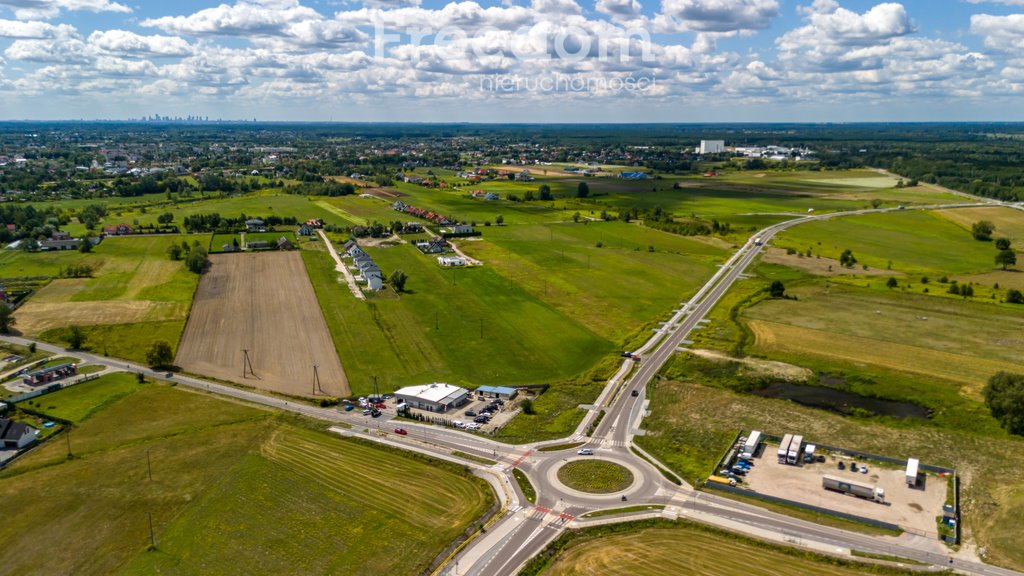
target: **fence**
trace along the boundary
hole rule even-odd
[[[60,382],[54,383],[30,392],[8,398],[3,401],[11,405],[28,400],[75,385],[99,378],[99,374],[91,374],[82,376],[74,381]]]

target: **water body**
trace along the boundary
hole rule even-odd
[[[912,403],[873,398],[831,388],[779,382],[775,382],[764,388],[752,391],[756,395],[769,398],[787,399],[802,405],[827,410],[849,416],[856,408],[876,415],[904,418],[927,419],[931,416],[930,409]]]

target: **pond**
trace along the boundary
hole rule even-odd
[[[930,410],[914,403],[873,398],[831,388],[780,382],[775,382],[764,388],[751,391],[756,395],[769,398],[787,399],[802,405],[832,411],[847,416],[857,409],[876,415],[904,418],[927,419],[931,416]]]

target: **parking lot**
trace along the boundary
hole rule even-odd
[[[824,463],[803,464],[799,466],[779,464],[776,458],[776,446],[766,446],[761,455],[753,459],[754,465],[744,479],[744,487],[760,493],[837,511],[869,518],[898,525],[904,528],[931,534],[937,532],[935,517],[941,515],[947,492],[947,480],[935,474],[921,474],[918,487],[912,489],[906,485],[904,468],[881,468],[876,464],[842,456],[828,455]],[[885,503],[878,503],[822,488],[822,478],[825,474],[875,485],[885,490]],[[868,473],[851,472],[849,464],[868,465]],[[841,460],[846,470],[840,470],[836,467]]]

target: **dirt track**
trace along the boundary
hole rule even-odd
[[[313,364],[317,365],[322,392],[316,395],[343,396],[349,393],[347,381],[301,257],[297,252],[272,252],[210,255],[211,267],[199,283],[190,317],[177,353],[176,364],[186,370],[267,390],[294,395],[313,396]],[[243,378],[244,349],[247,350],[255,376],[248,374]]]

